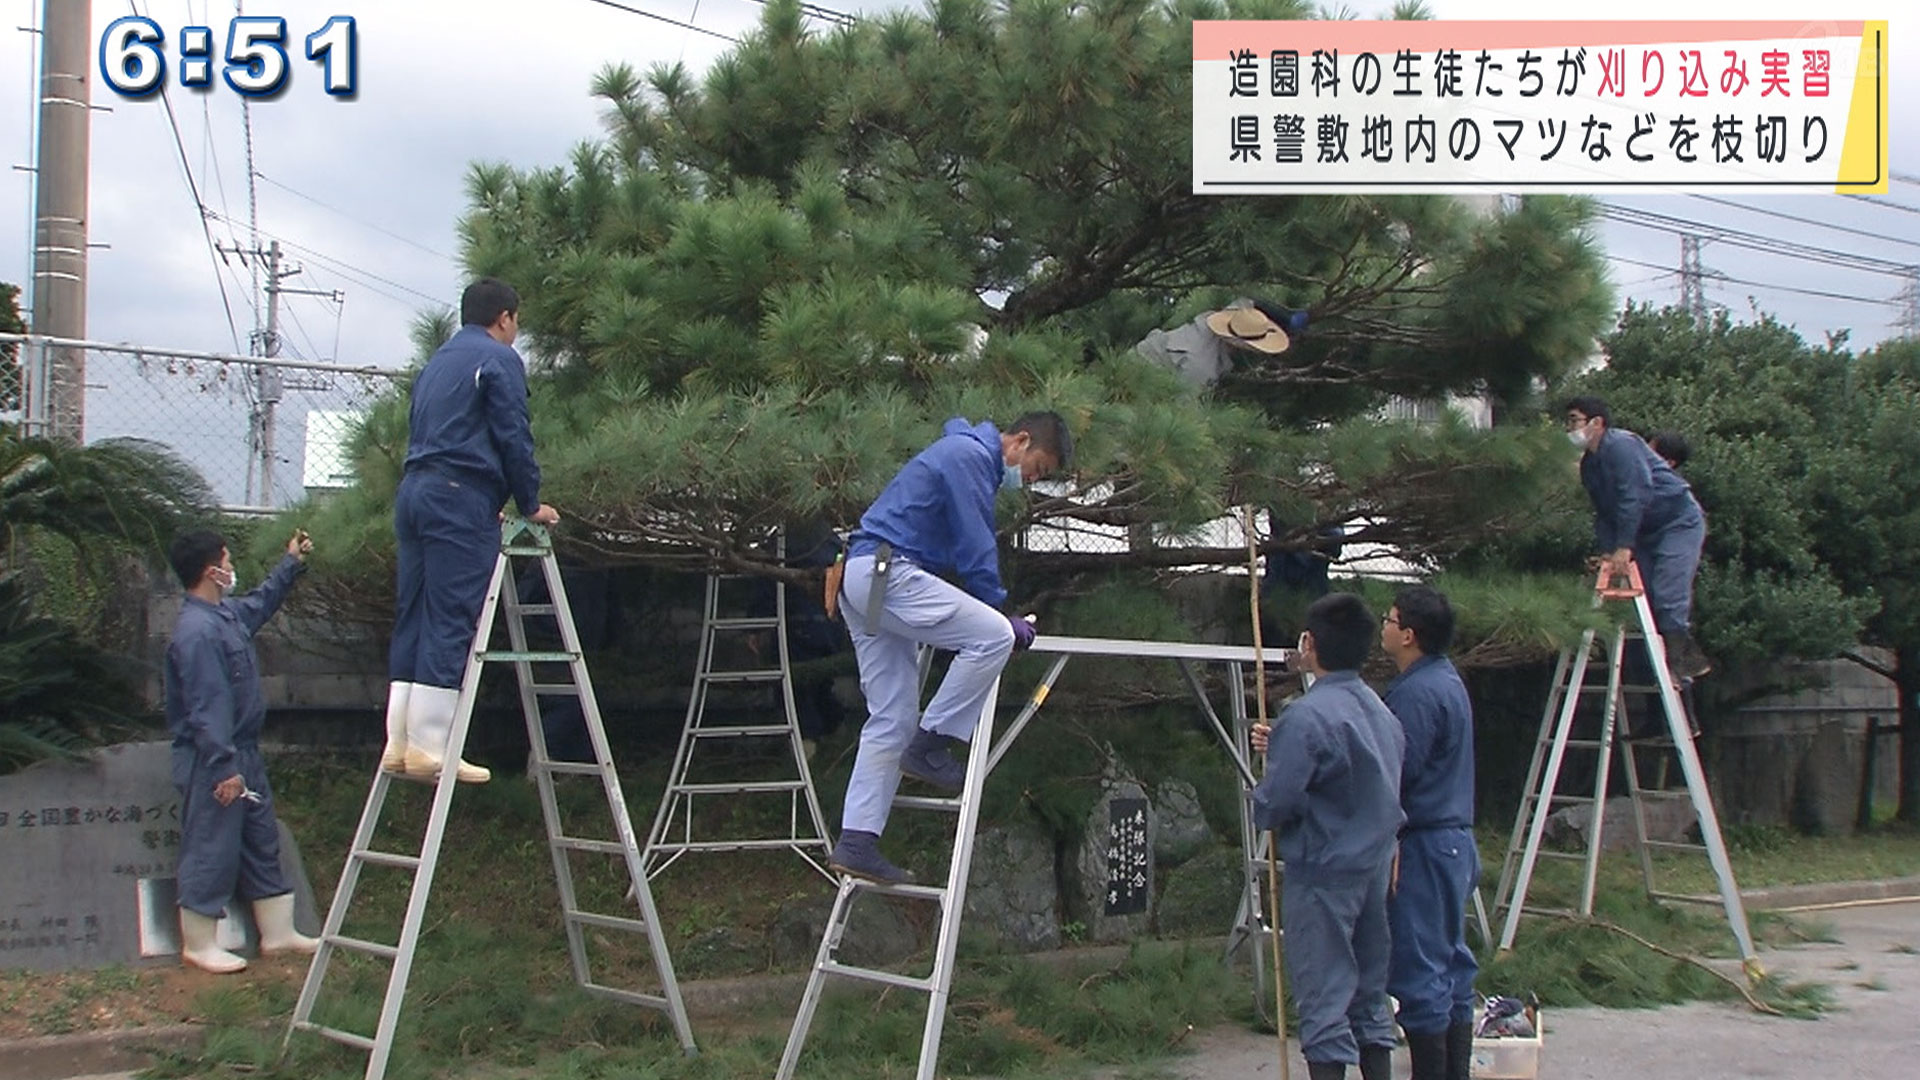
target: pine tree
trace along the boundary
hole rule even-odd
[[[563,168],[474,167],[461,232],[468,268],[515,283],[524,296],[524,347],[536,359],[535,425],[549,499],[575,522],[568,539],[588,557],[682,567],[765,566],[752,544],[774,525],[805,516],[847,525],[948,415],[1007,419],[1031,407],[1061,410],[1079,442],[1072,492],[1025,494],[1001,523],[1010,537],[1038,519],[1182,536],[1248,502],[1271,511],[1268,552],[1306,546],[1331,524],[1432,566],[1510,528],[1560,484],[1565,445],[1538,425],[1477,431],[1454,421],[1428,428],[1377,420],[1387,399],[1469,393],[1515,402],[1583,360],[1612,306],[1585,202],[1543,197],[1491,216],[1444,197],[1205,197],[1191,194],[1191,19],[1306,17],[1299,2],[937,0],[923,13],[890,12],[824,33],[806,29],[792,0],[773,0],[759,29],[698,80],[682,67],[607,66],[591,88],[606,104],[606,138],[577,147]],[[1205,396],[1131,351],[1151,328],[1170,328],[1239,297],[1260,297],[1312,312],[1312,331],[1281,356],[1249,358]],[[1092,553],[1019,552],[1022,566],[1051,573],[1245,561],[1238,545],[1181,549],[1138,543]],[[338,513],[366,515],[388,497],[397,473],[382,458]],[[364,446],[405,445],[397,411],[380,412]],[[342,520],[372,547],[378,530]]]

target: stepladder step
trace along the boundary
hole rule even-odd
[[[709,574],[706,583],[700,648],[674,763],[642,855],[649,878],[659,875],[686,855],[789,850],[825,877],[831,843],[814,785],[792,681],[787,582],[775,580],[769,609],[759,579],[747,575]],[[767,811],[754,825],[723,822],[715,811],[730,800],[745,800]],[[752,591],[722,585],[753,581]],[[776,539],[776,552],[784,552],[784,536]],[[773,807],[780,807],[780,823],[773,824]]]
[[[503,524],[502,544],[482,606],[440,759],[455,762],[464,751],[483,669],[488,663],[513,665],[532,748],[529,773],[538,788],[565,923],[575,982],[593,991],[666,1012],[684,1050],[695,1048],[671,961],[641,865],[641,854],[619,785],[551,541],[544,530],[517,520]],[[370,1053],[365,1080],[383,1080],[404,1004],[411,966],[421,942],[435,870],[455,802],[456,774],[444,769],[433,783],[432,801],[418,855],[373,849],[397,775],[377,772],[287,1032],[308,1032]],[[342,951],[391,961],[377,1030],[368,1036],[317,1023],[315,1013],[331,964]],[[641,994],[602,986],[594,979],[582,929],[589,925],[601,929],[638,930],[647,934],[647,952],[660,988],[659,994]],[[411,887],[395,945],[342,932],[366,867],[376,866],[412,871]],[[577,910],[571,851],[620,858],[632,883],[627,897],[639,907],[639,917],[587,916]],[[555,775],[598,776],[618,841],[600,841],[565,835],[554,793]],[[562,695],[577,698],[594,762],[553,762],[547,752],[538,698]],[[549,599],[522,605],[512,565],[515,558],[535,559]],[[545,638],[557,631],[559,647],[530,647],[526,618],[551,618],[540,630]],[[497,623],[506,624],[507,648],[491,647]],[[545,682],[532,676],[535,665],[564,665],[564,671],[544,667]]]
[[[1586,864],[1576,917],[1591,914],[1603,853],[1620,847],[1601,841],[1627,828],[1649,895],[1660,897],[1654,875],[1667,864],[1653,853],[1705,856],[1714,873],[1728,925],[1745,959],[1754,957],[1753,944],[1697,752],[1691,738],[1677,742],[1669,735],[1689,731],[1690,719],[1683,686],[1662,681],[1668,672],[1637,566],[1629,566],[1632,590],[1609,590],[1603,580],[1594,595],[1594,608],[1623,603],[1631,607],[1631,623],[1604,634],[1592,629],[1560,657],[1527,782],[1500,876],[1495,906],[1506,913],[1499,948],[1511,949],[1520,915],[1541,910],[1526,903],[1538,860],[1580,861]],[[1591,808],[1589,823],[1581,829],[1579,852],[1547,850],[1549,810],[1585,804]],[[1660,837],[1675,835],[1672,808],[1683,799],[1690,804],[1701,841],[1684,843]],[[1568,798],[1557,791],[1572,761],[1582,783],[1592,785],[1592,793]],[[1623,822],[1617,814],[1599,812],[1621,788],[1632,811]],[[1608,726],[1598,739],[1572,737],[1577,725],[1591,733],[1596,715]],[[1636,697],[1633,702],[1616,702],[1609,691]],[[1644,774],[1656,779],[1642,787]],[[1669,790],[1669,779],[1684,786]]]

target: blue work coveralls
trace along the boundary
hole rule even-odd
[[[1283,712],[1271,732],[1265,771],[1254,792],[1255,819],[1260,828],[1276,830],[1278,852],[1283,861],[1282,921],[1288,977],[1298,1010],[1303,1057],[1311,1063],[1358,1063],[1360,1047],[1392,1047],[1397,1039],[1387,997],[1390,949],[1387,896],[1396,840],[1404,819],[1399,798],[1404,738],[1400,723],[1355,671],[1329,672]]]
[[[957,418],[946,421],[941,438],[901,469],[862,518],[850,546],[840,601],[854,647],[869,717],[864,725],[843,811],[843,829],[882,833],[900,780],[899,760],[918,727],[962,740],[970,739],[988,694],[1011,653],[1014,639],[1010,624],[998,608],[1008,596],[999,575],[993,503],[1003,475],[1003,450],[996,426]],[[956,653],[943,681],[921,715],[916,651],[921,643]],[[877,626],[868,621],[876,549],[884,541],[893,551]],[[939,573],[955,573],[965,590],[940,578]]]
[[[1607,427],[1597,445],[1581,456],[1580,475],[1595,511],[1594,548],[1603,555],[1628,547],[1640,568],[1657,629],[1664,633],[1689,631],[1694,579],[1707,532],[1704,515],[1688,484],[1635,433]]]
[[[1405,750],[1399,793],[1406,820],[1401,839],[1398,884],[1388,904],[1393,945],[1388,990],[1399,1002],[1399,1023],[1412,1035],[1433,1035],[1472,1020],[1477,962],[1463,935],[1466,907],[1481,870],[1473,835],[1475,758],[1471,708],[1467,691],[1454,665],[1443,655],[1426,655],[1414,661],[1389,686],[1384,700],[1404,728]]]
[[[398,549],[395,624],[389,652],[389,680],[445,688],[460,686],[500,546],[499,511],[510,495],[524,516],[539,508],[540,471],[534,457],[524,362],[515,350],[494,340],[482,326],[466,325],[434,354],[412,385],[409,448],[394,510]]]
[[[167,650],[163,677],[167,724],[172,735],[171,774],[182,800],[182,826],[177,882],[179,906],[211,918],[223,917],[230,896],[249,903],[292,891],[282,874],[272,790],[258,743],[266,712],[252,637],[278,609],[305,564],[292,556],[285,556],[259,588],[214,605],[192,595],[186,596]],[[237,774],[259,799],[239,798],[221,807],[212,789]]]

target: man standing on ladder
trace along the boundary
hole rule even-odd
[[[1387,903],[1396,839],[1405,820],[1399,801],[1405,737],[1398,721],[1359,674],[1377,632],[1373,617],[1358,597],[1339,592],[1310,604],[1298,648],[1302,665],[1316,681],[1282,713],[1270,732],[1256,723],[1252,730],[1253,749],[1267,754],[1266,769],[1253,794],[1256,825],[1274,831],[1284,870],[1281,917],[1288,980],[1299,1013],[1301,1048],[1312,1080],[1343,1080],[1348,1064],[1358,1063],[1362,1080],[1391,1080],[1394,1026],[1387,999],[1390,951]]]
[[[1400,673],[1386,691],[1385,702],[1402,724],[1406,744],[1399,788],[1405,816],[1394,883],[1388,906],[1392,943],[1388,990],[1399,1002],[1398,1020],[1405,1031],[1412,1062],[1411,1080],[1467,1080],[1470,1073],[1477,960],[1465,941],[1466,909],[1481,870],[1473,833],[1475,761],[1471,704],[1462,680],[1446,654],[1456,627],[1454,613],[1445,595],[1425,585],[1401,589],[1382,624],[1381,645]]]
[[[395,625],[390,647],[386,745],[380,767],[419,780],[433,781],[441,770],[480,613],[500,548],[500,511],[510,495],[525,519],[544,526],[559,521],[558,512],[539,501],[540,471],[534,457],[524,360],[511,346],[517,336],[519,296],[510,286],[488,277],[467,286],[461,301],[462,328],[431,357],[412,385],[405,473],[396,495],[395,526],[398,548]],[[486,782],[489,770],[458,761],[457,780],[470,783]]]
[[[833,871],[882,883],[907,882],[912,876],[883,857],[877,847],[903,773],[954,794],[964,786],[965,766],[948,751],[947,738],[969,741],[991,689],[1014,648],[1030,646],[1036,633],[1029,621],[997,610],[1008,598],[999,575],[994,503],[998,490],[1016,490],[1069,464],[1073,445],[1064,420],[1052,411],[1021,415],[1004,433],[991,424],[949,419],[940,438],[901,469],[862,518],[852,538],[837,605],[846,616],[869,712],[846,793],[841,834],[828,862]],[[957,654],[923,715],[919,707],[918,649],[922,644]],[[964,590],[935,575],[955,572]]]
[[[1653,622],[1667,646],[1667,664],[1675,678],[1686,680],[1713,672],[1713,664],[1693,639],[1693,575],[1699,572],[1699,551],[1707,542],[1707,517],[1693,498],[1693,489],[1632,431],[1615,429],[1602,398],[1576,398],[1567,403],[1567,439],[1580,449],[1580,481],[1594,505],[1594,549],[1605,563],[1609,577],[1625,574],[1628,563],[1639,563]]]
[[[1629,562],[1638,562],[1657,631],[1661,634],[1673,678],[1683,683],[1710,673],[1712,666],[1689,631],[1694,581],[1706,535],[1705,516],[1686,481],[1632,431],[1611,429],[1609,408],[1602,398],[1582,395],[1566,403],[1565,416],[1569,440],[1583,451],[1579,473],[1595,510],[1595,549],[1606,564],[1609,577],[1626,574]]]

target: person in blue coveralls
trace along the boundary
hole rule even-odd
[[[845,800],[842,829],[828,864],[837,873],[885,883],[909,882],[912,876],[883,857],[877,847],[903,773],[951,793],[962,789],[966,766],[948,750],[948,739],[970,740],[992,686],[1014,649],[1030,646],[1036,633],[1030,621],[999,610],[1008,597],[1000,576],[993,506],[998,490],[1015,490],[1070,464],[1073,440],[1063,419],[1053,411],[1023,414],[1003,432],[990,422],[946,421],[942,437],[903,467],[864,515],[851,540],[838,604],[850,631],[868,711]],[[918,648],[922,644],[954,652],[954,660],[923,714],[919,707]],[[959,587],[941,578],[941,573],[957,576]]]
[[[1255,724],[1252,745],[1266,754],[1266,768],[1254,791],[1255,820],[1260,828],[1274,830],[1284,868],[1281,915],[1287,974],[1299,1016],[1301,1048],[1312,1080],[1343,1080],[1348,1065],[1358,1063],[1362,1080],[1390,1080],[1396,1035],[1387,996],[1390,950],[1387,902],[1398,834],[1405,819],[1399,798],[1405,738],[1400,723],[1358,673],[1378,632],[1373,616],[1357,596],[1337,592],[1310,604],[1299,644],[1299,665],[1316,678],[1311,687],[1284,710],[1271,729]]]
[[[1399,795],[1405,815],[1394,887],[1388,904],[1392,946],[1388,991],[1399,1001],[1398,1019],[1406,1035],[1412,1062],[1411,1080],[1467,1080],[1470,1073],[1476,959],[1465,941],[1466,907],[1481,870],[1474,838],[1475,772],[1473,719],[1467,689],[1446,653],[1454,635],[1455,615],[1445,595],[1429,586],[1401,589],[1382,624],[1381,643],[1400,673],[1388,687],[1384,701],[1402,725],[1406,740]]]
[[[1706,518],[1690,487],[1668,463],[1633,432],[1612,428],[1607,403],[1598,397],[1581,396],[1566,403],[1565,417],[1568,440],[1581,449],[1580,476],[1595,511],[1594,548],[1613,574],[1625,574],[1630,561],[1639,564],[1644,588],[1675,679],[1684,681],[1706,675],[1713,668],[1690,632],[1693,586],[1706,535]]]
[[[262,952],[313,952],[318,943],[293,928],[294,893],[282,872],[273,796],[259,742],[266,711],[252,638],[274,614],[301,573],[312,544],[304,532],[295,532],[280,562],[259,589],[230,597],[237,580],[225,540],[217,533],[196,530],[174,538],[168,558],[186,593],[166,655],[163,678],[167,724],[172,735],[171,774],[181,797],[181,841],[176,879],[183,962],[220,975],[245,969],[245,959],[218,946],[215,930],[231,896],[251,903]]]
[[[534,456],[524,361],[512,347],[518,331],[520,298],[512,287],[488,277],[468,285],[461,302],[462,328],[436,351],[414,381],[410,394],[409,446],[394,509],[398,552],[395,622],[389,653],[389,692],[382,769],[418,780],[434,780],[441,772],[462,680],[500,547],[500,510],[510,496],[526,520],[547,526],[559,520],[558,512],[539,501],[540,471]],[[491,779],[489,770],[459,760],[457,780],[474,784]]]

